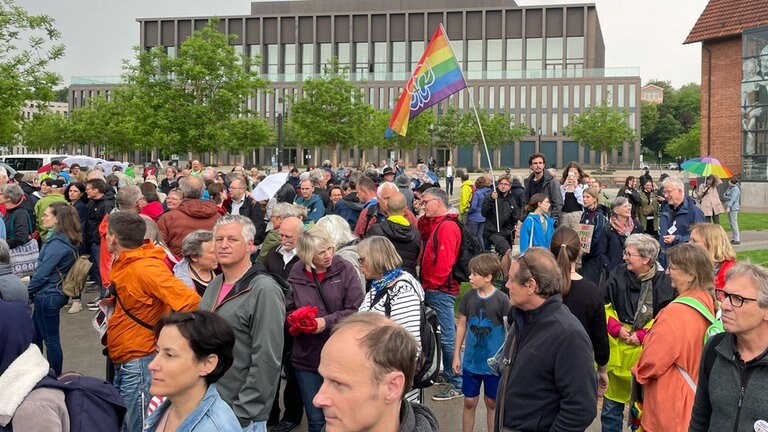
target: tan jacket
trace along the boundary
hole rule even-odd
[[[700,185],[697,190],[696,195],[699,200],[699,206],[705,216],[709,216],[718,215],[724,213],[725,211],[719,196],[717,185],[722,183],[722,180],[716,179],[715,185],[710,187],[704,183]]]

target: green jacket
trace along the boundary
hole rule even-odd
[[[200,309],[214,312],[227,320],[233,327],[235,334],[234,361],[232,366],[217,383],[217,388],[223,400],[229,404],[243,427],[252,422],[267,422],[279,381],[284,340],[285,304],[285,294],[289,289],[286,282],[280,283],[268,274],[260,263],[255,263],[237,282],[221,303],[217,305],[223,282],[223,274],[216,277],[210,282],[200,303]]]

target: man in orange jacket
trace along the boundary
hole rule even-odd
[[[141,432],[149,401],[150,374],[147,367],[155,355],[155,337],[153,329],[161,317],[171,311],[189,311],[198,309],[200,297],[171,273],[164,261],[165,251],[150,241],[144,241],[146,226],[141,216],[133,212],[117,212],[109,215],[106,239],[109,251],[116,256],[110,275],[112,282],[110,292],[115,298],[115,311],[109,320],[107,332],[107,348],[114,365],[115,374],[113,383],[123,398],[127,408],[124,427],[125,432]]]

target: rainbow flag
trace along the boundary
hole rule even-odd
[[[407,134],[408,121],[415,117],[423,111],[462,89],[468,87],[442,24],[440,24],[433,35],[427,47],[399,99],[392,114],[385,136],[391,138],[393,132],[403,136]]]

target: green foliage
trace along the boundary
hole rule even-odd
[[[603,103],[585,109],[578,115],[574,117],[568,129],[567,134],[595,151],[606,152],[619,147],[624,142],[632,141],[636,139],[633,129],[629,126],[627,121],[629,114],[625,111],[619,111]]]
[[[67,86],[62,88],[55,90],[55,99],[53,99],[57,102],[67,103],[68,102],[69,92],[69,87]]]
[[[407,133],[405,137],[401,136],[397,134],[391,139],[396,143],[395,147],[403,151],[412,150],[420,146],[425,147],[431,147],[434,143],[432,135],[435,123],[435,118],[432,111],[428,110],[409,121]]]
[[[21,137],[28,151],[45,153],[52,152],[64,147],[72,142],[72,128],[71,122],[63,115],[46,110],[42,110],[31,118],[23,122],[21,129]]]
[[[684,160],[697,156],[700,152],[700,123],[697,123],[686,132],[675,137],[668,142],[666,148],[666,153],[671,155],[682,156]]]
[[[51,63],[64,55],[64,45],[54,43],[61,38],[61,34],[55,27],[55,21],[47,15],[31,15],[11,0],[0,0],[0,142],[9,143],[14,140],[21,127],[21,110],[26,100],[51,101],[54,97],[53,87],[60,83],[61,77],[57,74],[47,70]]]
[[[668,149],[668,145],[673,140],[689,132],[697,123],[700,119],[700,106],[701,94],[700,85],[692,83],[683,86],[679,89],[674,89],[669,81],[652,80],[648,83],[664,88],[664,101],[658,105],[641,101],[641,138],[643,146],[652,151],[655,156],[658,151]]]
[[[452,149],[458,145],[468,145],[467,137],[470,134],[466,131],[467,123],[463,115],[451,103],[452,98],[448,100],[448,106],[443,113],[437,116],[434,129],[436,143],[446,147]]]
[[[483,143],[478,124],[478,118],[489,150],[494,150],[518,140],[530,132],[527,126],[518,124],[511,124],[507,117],[502,114],[490,114],[485,110],[480,109],[475,117],[474,111],[468,111],[463,114],[463,120],[465,124],[465,129],[469,135],[466,144],[471,145],[477,145],[483,148]]]
[[[680,123],[669,113],[660,114],[660,116],[656,122],[656,127],[648,134],[644,138],[643,145],[656,153],[660,150],[664,149],[666,144],[677,137],[678,137],[682,129]]]
[[[321,77],[307,79],[302,85],[302,97],[293,101],[289,120],[293,136],[302,145],[308,147],[334,147],[339,144],[342,148],[350,148],[356,146],[363,140],[360,132],[367,129],[358,127],[371,121],[373,109],[363,101],[363,94],[348,78],[348,68],[340,66],[335,59],[324,67],[324,73]]]
[[[127,84],[116,89],[111,100],[96,100],[90,111],[76,110],[74,116],[76,142],[102,145],[112,152],[160,150],[163,154],[194,152],[201,153],[224,149],[237,152],[273,142],[272,133],[262,119],[253,118],[254,112],[248,109],[248,100],[266,86],[253,66],[255,60],[243,55],[238,55],[230,43],[234,35],[226,36],[218,30],[218,21],[214,19],[190,36],[179,48],[178,57],[169,57],[162,46],[146,51],[136,48],[136,62],[125,62],[124,80]]]

